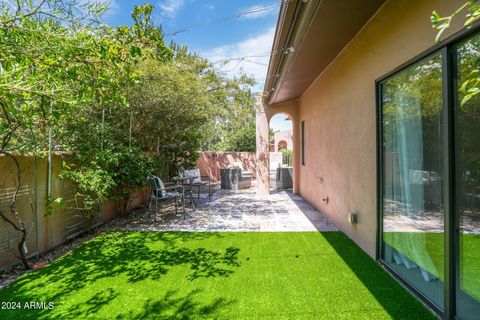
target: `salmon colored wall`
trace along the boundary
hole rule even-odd
[[[225,168],[232,165],[236,162],[241,162],[245,170],[253,173],[253,178],[256,179],[256,157],[255,153],[251,152],[199,152],[199,158],[197,161],[197,168],[199,168],[202,176],[208,176],[211,180],[216,181],[220,181],[220,168]]]
[[[432,28],[429,18],[433,10],[445,15],[450,13],[462,3],[458,1],[438,0],[388,0],[362,29],[304,93],[299,100],[298,117],[294,117],[296,136],[300,135],[300,122],[304,119],[306,130],[306,166],[299,165],[299,161],[295,161],[295,176],[299,173],[298,192],[306,199],[331,218],[337,226],[372,256],[375,256],[377,221],[376,198],[376,117],[375,80],[416,56],[434,45],[435,32]],[[352,211],[359,211],[359,223],[354,226],[349,224],[347,217]],[[450,29],[446,35],[452,34],[461,28],[458,23]],[[276,111],[277,105],[273,105],[269,108]],[[321,201],[328,196],[330,202]]]
[[[36,247],[34,222],[35,216],[35,204],[38,209],[38,246],[40,254],[48,251],[66,241],[66,218],[73,213],[63,208],[54,206],[51,214],[47,215],[47,160],[39,158],[35,160],[34,156],[19,156],[21,171],[21,187],[17,203],[17,207],[28,226],[30,237],[28,244],[28,254],[35,252]],[[8,208],[13,190],[16,184],[14,165],[13,161],[6,157],[0,156],[0,210],[9,214]],[[18,261],[14,255],[16,247],[15,238],[19,236],[10,226],[0,219],[0,268]],[[62,197],[65,201],[71,198],[68,182],[59,179],[62,163],[66,158],[61,154],[57,154],[52,157],[52,198]],[[107,201],[103,206],[103,222],[106,222],[123,213],[123,202]],[[135,208],[149,200],[149,194],[148,189],[132,191],[127,211]],[[2,252],[2,244],[7,237],[10,239],[10,249]]]

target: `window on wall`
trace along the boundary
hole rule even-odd
[[[301,121],[301,161],[302,165],[305,165],[305,121]]]
[[[423,57],[378,81],[380,151],[379,176],[380,187],[379,206],[381,210],[380,259],[387,269],[408,285],[414,293],[439,312],[446,310],[448,317],[468,320],[477,319],[480,310],[480,95],[467,96],[479,88],[475,80],[478,74],[480,57],[480,34],[472,37],[459,36],[435,52]]]

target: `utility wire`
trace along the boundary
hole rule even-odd
[[[217,68],[224,73],[230,73],[236,70],[243,65],[241,63],[252,63],[264,66],[268,66],[268,63],[258,61],[254,61],[247,58],[258,57],[269,57],[273,56],[277,54],[288,54],[294,52],[294,46],[280,49],[274,51],[270,54],[262,53],[249,55],[245,56],[230,58],[219,60],[213,62],[209,62],[213,65],[218,64],[225,64]],[[228,64],[235,61],[239,61],[231,69],[227,70],[220,70],[224,67],[228,66]],[[278,74],[260,78],[255,78],[256,81],[263,81],[270,78],[275,77],[275,78],[279,76]]]
[[[233,14],[203,23],[183,28],[176,31],[165,34],[165,37],[174,37],[178,34],[187,32],[226,22],[232,20],[238,19],[244,16],[271,10],[284,4],[294,0],[281,0],[280,2],[268,5],[256,7],[238,12]],[[232,69],[223,72],[229,73],[239,68],[243,62],[256,64],[266,66],[269,64],[258,61],[254,61],[248,58],[264,58],[273,56],[279,53],[287,54],[294,51],[294,47],[289,47],[277,50],[270,53],[261,53],[238,57],[223,59],[211,62],[213,65],[218,64],[227,64],[234,61],[239,61]]]
[[[257,63],[261,63],[259,62],[254,62],[248,59],[251,58],[262,58],[271,57],[273,56],[281,53],[286,54],[290,53],[294,51],[294,47],[286,47],[288,48],[284,48],[272,51],[271,53],[261,53],[243,56],[240,56],[231,58],[227,58],[209,62],[215,65],[216,64],[221,64],[228,63],[234,61],[243,61]]]
[[[222,71],[222,72],[229,73],[234,71],[239,68],[242,64],[243,62],[255,64],[265,66],[269,65],[268,64],[260,62],[244,59],[240,60],[238,60],[237,64],[232,68],[231,69],[226,71]],[[219,67],[220,70],[223,67]]]
[[[261,12],[268,11],[280,6],[285,3],[292,1],[293,0],[283,0],[278,3],[248,9],[234,13],[228,16],[223,17],[206,22],[182,28],[173,32],[167,33],[166,32],[165,36],[173,37],[178,34],[187,32],[207,27],[208,26],[214,25],[226,22],[231,20],[235,20],[240,18],[240,17],[253,14],[257,14]]]

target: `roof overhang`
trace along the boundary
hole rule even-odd
[[[264,90],[263,103],[269,105],[299,98],[310,85],[350,41],[386,0],[292,0],[283,2],[280,10]]]

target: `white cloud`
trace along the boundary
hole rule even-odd
[[[246,20],[255,19],[263,17],[270,15],[277,14],[278,12],[278,7],[276,6],[270,6],[256,5],[241,11],[242,12],[251,12],[251,13],[241,16],[240,20]]]
[[[205,4],[204,7],[205,8],[209,10],[214,10],[215,8],[215,6],[211,4]]]
[[[117,0],[110,0],[109,3],[109,8],[105,15],[108,16],[112,16],[118,14],[120,10],[120,6]]]
[[[160,17],[164,19],[167,19],[174,20],[179,10],[184,6],[185,2],[184,0],[162,0],[164,1],[160,1],[159,5],[160,13]]]
[[[225,72],[232,77],[239,74],[243,71],[246,74],[255,78],[258,83],[253,90],[262,91],[265,80],[268,67],[269,57],[275,32],[275,27],[273,27],[260,34],[239,42],[217,47],[206,51],[203,55],[212,62],[222,61],[228,59],[235,59],[229,62],[224,65],[216,64],[221,67],[221,71]],[[245,57],[242,61],[234,58]]]

